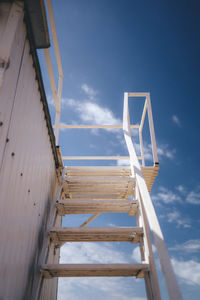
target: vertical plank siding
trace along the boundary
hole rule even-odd
[[[57,182],[55,163],[52,151],[39,90],[30,50],[29,42],[26,38],[26,28],[23,22],[23,14],[22,16],[15,37],[11,54],[9,68],[6,70],[3,83],[0,89],[0,122],[4,122],[0,129],[0,261],[1,265],[0,270],[0,299],[5,300],[15,300],[30,299],[35,293],[36,287],[40,279],[39,270],[39,264],[41,261],[45,262],[45,257],[41,257],[41,249],[45,240],[47,243],[46,232],[46,228],[48,220],[48,213],[55,193]],[[56,299],[57,287],[57,279],[53,279],[44,284],[45,291],[41,290],[41,299]],[[5,15],[0,22],[0,37],[6,22],[6,13],[8,15],[10,4],[0,4],[1,15]],[[59,252],[55,253],[52,247],[50,247],[50,257],[48,261],[53,263],[58,262],[58,258]],[[57,222],[61,222],[60,216]]]

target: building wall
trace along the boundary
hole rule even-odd
[[[32,58],[29,42],[26,38],[27,34],[22,12],[17,28],[9,28],[16,31],[12,47],[9,66],[5,73],[0,91],[0,266],[0,300],[10,300],[35,299],[38,290],[38,299],[55,300],[57,291],[57,280],[53,279],[43,282],[39,272],[40,264],[46,262],[46,252],[48,240],[47,229],[50,208],[56,191],[57,179],[55,163],[44,113]],[[7,3],[0,3],[0,40],[5,28],[11,4]],[[55,252],[50,244],[48,262],[58,262],[59,252]],[[62,219],[58,218],[56,222],[60,223]]]

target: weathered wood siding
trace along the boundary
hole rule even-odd
[[[31,299],[37,289],[40,278],[39,271],[41,261],[46,262],[41,250],[47,240],[46,226],[48,222],[49,212],[57,184],[56,169],[49,136],[34,67],[30,50],[29,42],[26,38],[27,34],[22,14],[15,36],[11,54],[9,66],[5,73],[2,86],[0,88],[0,193],[0,300],[14,300]],[[45,282],[40,292],[40,299],[56,300],[57,290],[57,279]],[[0,3],[0,38],[5,27],[11,4]],[[51,246],[49,262],[58,262],[58,250],[56,255]],[[58,223],[62,220],[58,219]]]

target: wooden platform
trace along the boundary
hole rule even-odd
[[[83,228],[77,227],[67,227],[59,228],[53,227],[49,234],[52,241],[57,244],[62,244],[65,242],[124,242],[139,243],[140,239],[143,235],[143,229],[139,227],[87,227]]]
[[[65,181],[63,185],[64,193],[66,198],[81,198],[85,199],[90,198],[113,199],[126,199],[133,194],[135,186],[135,179],[131,177],[131,172],[130,167],[123,167],[113,166],[99,167],[101,166],[93,167],[89,166],[79,167],[74,167],[67,167]],[[159,167],[156,165],[151,167],[143,167],[142,172],[147,185],[149,192],[151,189],[154,181],[157,175]]]
[[[149,270],[148,264],[46,264],[41,267],[41,272],[45,278],[62,277],[115,277],[117,276],[130,277],[134,276],[138,278],[144,278],[144,274]]]
[[[63,216],[67,214],[85,214],[106,213],[128,213],[130,217],[131,216],[135,215],[138,207],[138,202],[135,200],[129,200],[121,199],[117,200],[107,199],[109,200],[101,199],[66,199],[58,201],[60,202],[56,205],[59,216]]]
[[[64,186],[64,192],[66,197],[73,198],[86,198],[90,197],[94,198],[115,199],[126,199],[133,194],[135,183],[135,179],[131,177],[131,173],[130,168],[112,167],[68,167],[66,173],[66,178]]]
[[[151,191],[152,187],[153,184],[158,174],[159,168],[159,164],[155,164],[154,166],[142,167],[141,170],[142,168],[142,173],[144,178],[149,192]]]

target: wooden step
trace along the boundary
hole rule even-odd
[[[129,200],[121,199],[117,200],[107,199],[109,200],[101,199],[89,199],[85,200],[81,199],[64,199],[66,200],[61,200],[56,205],[58,213],[61,217],[67,214],[85,214],[106,213],[128,213],[130,217],[131,216],[135,215],[137,210],[138,204],[139,203],[135,200]]]
[[[118,181],[122,179],[126,181],[131,177],[131,171],[129,166],[122,166],[124,167],[116,166],[70,166],[72,167],[67,167],[66,177],[69,182],[73,179],[77,178],[81,178],[81,181],[84,181],[84,178],[86,181],[88,177],[92,177],[96,180],[99,176],[99,179],[101,179],[104,177],[105,180],[107,178],[113,180],[114,178],[116,183]],[[152,185],[158,173],[159,167],[158,163],[153,166],[150,166],[142,167],[142,173],[146,182],[149,192],[151,191]],[[73,192],[71,196],[72,197],[74,197]]]
[[[110,198],[127,199],[129,195],[133,195],[135,184],[135,179],[131,177],[131,173],[130,169],[115,167],[67,167],[66,175],[63,184],[63,191],[66,198],[88,198],[88,196],[103,198],[105,199]]]
[[[59,228],[53,227],[49,234],[52,241],[57,244],[62,244],[66,242],[126,242],[139,243],[140,239],[143,234],[143,229],[139,227],[86,227],[82,228],[78,227],[71,227]]]
[[[114,277],[118,276],[123,277],[130,277],[134,276],[138,278],[144,278],[145,273],[149,270],[148,264],[46,264],[41,267],[41,272],[45,278],[62,277]]]

